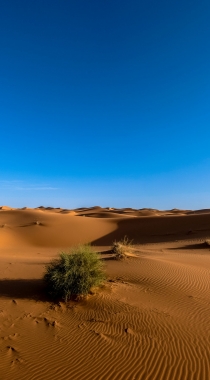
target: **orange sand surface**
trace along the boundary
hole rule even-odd
[[[210,260],[210,209],[194,211],[173,209],[165,211],[150,209],[122,209],[94,207],[71,210],[58,208],[43,207],[18,209],[2,206],[0,212],[0,380],[128,380],[210,380]],[[60,252],[78,243],[91,243],[97,251],[101,252],[101,258],[104,262],[107,278],[103,287],[83,301],[54,304],[46,294],[42,279],[46,264]],[[126,235],[133,240],[133,256],[121,261],[115,260],[110,248],[114,240],[119,240]]]

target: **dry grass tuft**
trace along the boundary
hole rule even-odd
[[[130,241],[127,236],[123,236],[125,237],[123,239],[119,241],[115,241],[113,244],[112,250],[115,255],[115,259],[118,260],[122,260],[129,256],[126,254],[129,254],[132,242],[132,240]]]
[[[208,238],[206,241],[205,239],[205,243],[204,241],[205,246],[209,247],[210,245],[210,240]]]

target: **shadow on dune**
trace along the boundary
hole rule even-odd
[[[50,301],[49,296],[47,296],[45,284],[43,280],[39,279],[4,279],[0,281],[0,297],[6,297],[14,299],[27,299],[45,302]]]
[[[117,219],[117,229],[114,231],[91,242],[94,245],[100,246],[111,245],[116,240],[121,240],[125,235],[136,244],[167,242],[178,240],[189,240],[190,235],[193,233],[193,237],[197,239],[200,238],[207,239],[210,234],[210,214],[196,214],[198,215],[170,216],[146,217],[126,218],[121,220]]]
[[[104,261],[114,261],[112,260],[116,261],[116,257],[112,255],[110,255],[108,256],[102,257],[101,260]]]
[[[210,252],[210,245],[205,242],[201,243],[193,244],[189,244],[184,246],[172,248],[168,248],[168,249],[173,250],[195,250],[202,249],[209,250]]]

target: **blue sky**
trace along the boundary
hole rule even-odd
[[[103,1],[31,0],[3,0],[1,4],[0,21],[0,128],[1,134],[0,163],[0,203],[18,207],[28,206],[35,207],[40,205],[70,208],[95,205],[119,207],[151,207],[163,209],[176,207],[193,209],[210,207],[210,156],[209,152],[210,118],[210,1],[170,1],[110,0]]]

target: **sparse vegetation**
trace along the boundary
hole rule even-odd
[[[206,239],[204,243],[205,246],[209,247],[210,245],[210,240],[208,239]]]
[[[127,236],[123,236],[125,237],[123,239],[119,241],[115,241],[113,244],[113,246],[112,250],[115,255],[115,258],[118,260],[122,260],[126,258],[128,253],[129,253],[132,242],[132,240],[130,241]]]
[[[105,274],[103,270],[103,264],[98,255],[91,247],[90,245],[80,245],[73,248],[68,252],[70,253],[62,252],[58,259],[54,260],[46,266],[46,272],[44,276],[44,279],[47,285],[48,291],[52,298],[57,299],[62,298],[66,301],[73,297],[86,296],[92,287],[99,286],[105,278]]]

